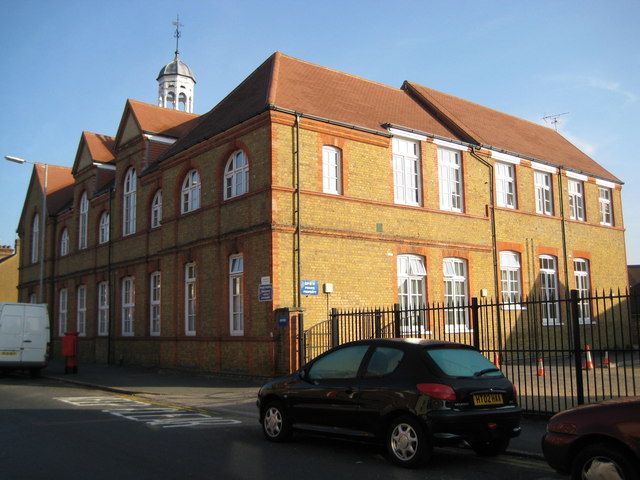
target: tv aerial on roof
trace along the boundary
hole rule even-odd
[[[559,121],[558,118],[565,115],[567,115],[571,112],[565,112],[563,113],[555,114],[544,116],[541,118],[548,124],[552,124],[555,131],[557,132],[558,130],[558,125]]]

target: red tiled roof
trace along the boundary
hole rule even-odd
[[[621,181],[580,150],[561,135],[552,129],[488,108],[469,101],[410,82],[406,82],[402,87],[413,93],[431,109],[438,111],[465,131],[478,143],[509,152],[526,156],[570,169],[575,170],[620,183]]]
[[[115,157],[113,153],[113,149],[115,144],[115,139],[110,136],[84,131],[82,134],[92,159],[97,162],[108,163],[114,161]]]
[[[147,133],[164,135],[175,138],[183,137],[198,121],[199,115],[165,108],[131,99],[128,99],[127,102],[141,130]]]
[[[201,119],[198,125],[188,134],[177,142],[162,158],[166,158],[228,129],[264,111],[271,106],[361,127],[381,132],[388,131],[383,125],[389,123],[454,139],[460,138],[418,104],[404,91],[355,76],[310,63],[276,52],[254,71],[248,77]]]
[[[596,176],[618,182],[617,178],[559,134],[550,129],[414,83],[405,82],[400,90],[342,72],[313,64],[276,52],[262,64],[210,111],[202,116],[197,124],[160,157],[160,161],[195,145],[273,107],[386,133],[386,125],[391,124],[446,138],[480,144]]]
[[[47,170],[47,211],[51,214],[56,214],[73,200],[73,195],[74,179],[71,168],[53,165],[49,165]],[[34,166],[40,188],[44,187],[45,181],[45,165],[39,164]]]

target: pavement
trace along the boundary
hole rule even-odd
[[[104,391],[135,396],[157,403],[186,408],[207,413],[219,413],[221,409],[228,412],[237,409],[237,413],[245,415],[249,412],[254,412],[257,423],[257,411],[255,405],[258,389],[267,379],[233,376],[209,375],[190,372],[131,366],[122,366],[99,364],[80,364],[76,374],[65,374],[63,361],[54,359],[42,373],[43,377]],[[511,441],[507,453],[518,456],[542,458],[541,439],[546,431],[547,417],[524,415],[521,422],[522,434]]]

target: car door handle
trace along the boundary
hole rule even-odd
[[[24,340],[23,343],[30,343],[33,341],[31,340]]]

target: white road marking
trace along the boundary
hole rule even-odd
[[[221,417],[214,417],[201,413],[167,407],[160,407],[142,401],[115,397],[98,396],[94,397],[58,397],[56,400],[80,407],[102,407],[102,412],[133,421],[143,422],[152,427],[171,428],[226,426],[243,423],[238,420]]]

